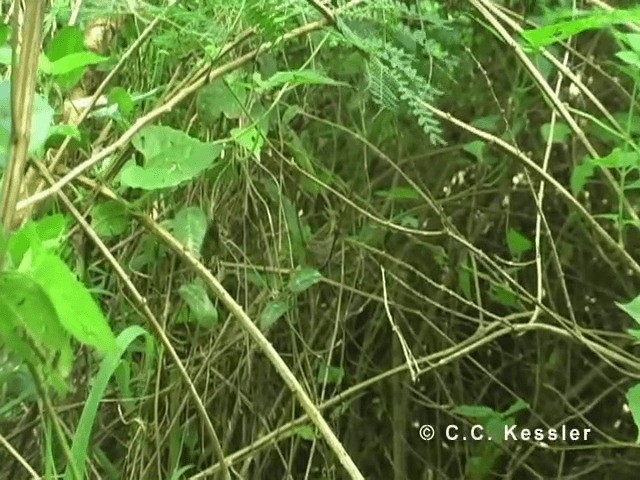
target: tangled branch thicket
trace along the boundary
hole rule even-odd
[[[640,464],[636,427],[627,407],[627,389],[640,378],[637,348],[628,333],[630,319],[615,303],[626,303],[639,292],[637,198],[614,169],[595,171],[577,194],[574,170],[594,151],[603,158],[617,147],[637,152],[636,86],[615,64],[616,38],[605,30],[589,31],[540,51],[527,50],[518,32],[544,21],[545,8],[571,2],[417,2],[227,1],[114,2],[115,11],[105,12],[102,3],[85,0],[78,16],[81,28],[108,16],[114,26],[109,62],[89,71],[99,83],[115,68],[105,92],[118,86],[140,97],[129,116],[92,116],[79,125],[82,137],[65,144],[62,163],[50,172],[55,181],[125,137],[111,156],[85,170],[61,190],[89,221],[104,198],[127,203],[131,217],[123,234],[99,236],[124,272],[122,276],[88,233],[95,224],[71,230],[68,261],[95,294],[116,332],[135,324],[155,333],[151,344],[135,343],[127,352],[101,404],[91,435],[87,467],[88,478],[163,478],[324,479],[349,478],[328,439],[264,348],[239,320],[235,306],[215,297],[216,317],[209,325],[196,322],[183,288],[195,282],[210,285],[197,266],[202,263],[275,349],[363,476],[370,479],[488,478],[633,478]],[[37,473],[63,468],[67,461],[26,368],[0,368],[0,475],[4,478],[29,478],[27,464]],[[221,160],[193,181],[152,193],[119,184],[121,167],[144,160],[128,142],[150,112],[153,122],[223,146]],[[478,423],[491,433],[512,422],[520,428],[589,428],[587,441],[453,441],[443,437],[447,425],[457,425],[461,432]],[[86,348],[78,348],[71,397],[50,399],[56,420],[71,442],[100,361]],[[194,205],[207,213],[209,222],[200,255],[179,254],[161,230],[186,239],[168,220]],[[51,39],[73,13],[67,2],[52,1],[45,36]],[[68,93],[42,82],[59,112]],[[421,439],[420,425],[433,425],[438,438],[429,442]],[[50,202],[37,208],[39,215],[67,206]],[[584,9],[604,8],[602,2],[579,2]]]

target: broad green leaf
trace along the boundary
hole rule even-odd
[[[295,430],[295,434],[301,438],[305,440],[312,441],[317,438],[315,427],[311,425],[303,425]]]
[[[627,393],[627,397],[628,405],[638,432],[636,443],[640,443],[640,384],[636,384],[636,385],[630,388]]]
[[[616,147],[610,154],[604,157],[593,159],[591,160],[594,164],[604,168],[611,168],[622,169],[632,167],[640,167],[640,153],[633,151],[623,151]]]
[[[508,247],[512,256],[517,257],[533,248],[533,242],[528,238],[516,230],[512,228],[510,228],[507,233],[507,241]]]
[[[66,137],[68,136],[78,141],[81,141],[81,135],[80,131],[76,125],[66,124],[58,124],[51,127],[49,133],[48,138],[55,136],[62,136]]]
[[[637,179],[633,181],[628,183],[625,183],[622,187],[625,191],[628,190],[636,190],[640,189],[640,179]]]
[[[499,133],[500,129],[503,124],[503,119],[498,115],[492,115],[488,116],[482,117],[472,120],[471,125],[482,130],[489,132],[495,133]]]
[[[55,309],[47,295],[40,285],[27,275],[13,271],[0,274],[0,324],[0,335],[6,347],[34,366],[44,369],[51,384],[61,393],[67,390],[64,380],[70,373],[73,361],[73,352],[69,343],[69,338],[58,318]],[[32,354],[39,352],[37,359]],[[7,334],[7,329],[14,331]]]
[[[14,325],[24,329],[37,343],[52,351],[69,349],[68,337],[57,316],[56,311],[47,295],[40,285],[27,275],[13,271],[0,273],[0,293],[6,304],[10,306],[13,313],[12,317],[15,322]]]
[[[73,53],[53,62],[44,62],[41,64],[43,72],[54,76],[59,76],[72,73],[87,66],[101,63],[109,59],[89,51],[85,52],[81,52]]]
[[[270,129],[270,120],[273,110],[269,110],[264,107],[261,103],[257,103],[252,106],[250,113],[250,116],[252,123],[262,134],[265,138],[268,134]]]
[[[5,349],[10,348],[11,353],[22,361],[28,362],[32,365],[36,365],[41,361],[35,351],[26,339],[22,338],[15,325],[20,322],[15,318],[18,314],[14,310],[12,302],[4,298],[4,295],[0,294],[0,318],[3,318],[0,322],[0,345]]]
[[[640,53],[640,33],[627,33],[625,34],[621,34],[620,36],[625,42],[628,45],[636,52]]]
[[[264,138],[262,133],[259,128],[253,126],[246,128],[233,128],[230,132],[231,136],[237,144],[252,152],[254,155],[260,152],[264,144]]]
[[[471,142],[464,145],[463,149],[467,152],[472,155],[480,162],[484,161],[484,152],[486,144],[484,141],[476,140]]]
[[[345,373],[344,369],[341,367],[336,367],[322,363],[318,370],[317,379],[317,383],[321,385],[328,384],[337,384],[341,383],[344,377]]]
[[[499,447],[495,446],[491,448],[486,448],[480,452],[481,454],[470,456],[466,462],[464,480],[485,480],[489,478],[496,463],[502,455],[502,451]],[[495,438],[493,438],[495,444]]]
[[[34,98],[31,126],[31,133],[28,150],[28,154],[32,155],[38,151],[44,144],[49,135],[49,131],[52,123],[54,111],[43,97],[36,94]],[[12,119],[11,112],[11,93],[10,80],[0,81],[0,168],[4,167],[7,161]]]
[[[84,35],[78,27],[74,26],[65,26],[57,31],[55,35],[47,45],[45,49],[45,53],[48,59],[53,62],[62,58],[72,53],[80,52],[86,50],[84,39]]]
[[[184,300],[200,325],[207,328],[212,328],[216,326],[218,322],[218,313],[216,308],[211,301],[204,286],[199,282],[182,285],[178,290],[181,298]]]
[[[247,99],[247,92],[246,87],[236,82],[220,78],[215,80],[210,84],[202,88],[198,93],[196,99],[196,108],[200,117],[208,124],[217,121],[219,117],[223,114],[230,119],[236,119],[243,115],[245,106]]]
[[[1,25],[0,26],[0,45],[4,45],[8,40],[9,36],[11,32],[11,26],[7,24],[3,24]]]
[[[540,128],[541,135],[546,143],[548,141],[550,136],[552,136],[552,143],[564,143],[569,135],[571,134],[571,129],[567,124],[560,122],[556,122],[554,126],[553,130],[551,130],[551,123],[544,123]]]
[[[109,103],[118,105],[118,110],[123,114],[127,115],[132,112],[135,105],[133,100],[131,96],[124,88],[120,87],[115,87],[110,90],[108,95],[108,99]]]
[[[505,285],[499,285],[493,284],[489,292],[489,295],[491,299],[505,306],[510,307],[517,308],[519,305],[519,298],[510,288]]]
[[[293,273],[288,285],[288,289],[293,293],[301,293],[308,289],[322,280],[323,276],[318,270],[310,268],[305,268],[296,271]]]
[[[1,46],[0,47],[0,64],[4,65],[8,65],[7,66],[12,64],[12,48],[8,45],[3,45]]]
[[[52,252],[56,252],[62,244],[67,225],[66,219],[61,214],[56,214],[44,217],[36,221],[32,220],[27,223],[18,231],[13,233],[8,243],[8,251],[13,263],[17,267],[21,263],[26,252],[30,249],[36,251],[42,248]]]
[[[86,69],[86,65],[82,65],[82,59],[74,59],[71,55],[82,53],[89,53],[95,55],[87,50],[84,40],[84,33],[76,26],[65,26],[56,32],[55,36],[48,44],[43,54],[40,58],[40,62],[39,66],[40,70],[46,74],[57,76],[56,81],[62,88],[69,89],[76,85],[81,79]],[[65,72],[61,72],[63,68],[67,69],[72,68]]]
[[[587,183],[594,175],[596,166],[594,164],[590,159],[585,158],[581,163],[575,166],[571,174],[570,183],[571,190],[574,196],[577,196],[584,188]]]
[[[405,227],[416,229],[418,229],[420,225],[420,222],[415,216],[411,215],[402,215],[399,220],[401,225]]]
[[[514,418],[504,418],[501,416],[493,416],[485,419],[484,424],[484,428],[486,436],[491,438],[494,443],[499,444],[503,443],[504,439],[504,431],[505,427],[509,426],[514,424]]]
[[[289,105],[285,110],[282,116],[282,123],[287,126],[295,117],[303,113],[304,113],[304,109],[297,105]]]
[[[202,142],[189,136],[183,132],[164,126],[157,126],[153,125],[143,128],[132,140],[132,144],[145,158],[145,166],[140,166],[130,163],[123,169],[120,179],[122,185],[147,190],[153,190],[174,187],[180,184],[191,180],[201,174],[215,163],[222,150],[222,146]]]
[[[118,236],[125,232],[129,225],[129,217],[125,207],[119,202],[108,200],[97,205],[92,212],[92,218],[91,225],[99,236],[104,237]]]
[[[615,56],[627,64],[635,67],[640,69],[640,56],[637,52],[625,50],[626,51],[620,51],[615,54]]]
[[[630,10],[617,9],[609,11],[599,10],[592,14],[582,16],[572,20],[556,23],[539,28],[522,32],[522,36],[535,48],[541,47],[553,43],[565,40],[572,36],[587,30],[606,28],[616,24],[631,23],[640,21],[640,8],[628,9]]]
[[[510,416],[515,414],[519,412],[530,408],[530,405],[522,399],[519,399],[506,410],[500,415],[505,416]]]
[[[93,347],[101,353],[109,353],[116,348],[115,337],[100,309],[84,284],[80,283],[67,265],[57,256],[41,249],[33,256],[30,273],[34,279],[44,290],[51,301],[64,328],[80,342]]]
[[[289,304],[283,301],[275,300],[268,302],[264,309],[261,313],[259,317],[258,321],[260,328],[264,330],[268,328],[272,325],[286,313],[289,309]]]
[[[640,295],[635,298],[629,302],[625,304],[617,303],[616,301],[616,305],[630,316],[636,323],[640,324]]]
[[[208,223],[207,216],[200,207],[186,207],[179,211],[175,218],[169,222],[169,229],[177,240],[189,250],[194,256],[199,257],[208,227]]]

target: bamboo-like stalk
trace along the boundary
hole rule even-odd
[[[31,122],[38,64],[41,46],[41,35],[45,9],[45,2],[41,0],[22,1],[22,8],[15,8],[13,13],[14,31],[18,33],[14,38],[11,80],[11,107],[12,123],[9,150],[10,154],[9,159],[5,173],[0,201],[0,221],[6,231],[11,229],[28,157],[28,150],[31,133]]]

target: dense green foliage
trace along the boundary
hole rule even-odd
[[[418,1],[224,0],[79,1],[53,0],[47,5],[28,153],[30,162],[17,212],[29,212],[0,239],[0,474],[1,478],[222,479],[366,479],[636,478],[640,437],[640,327],[640,196],[640,112],[640,10],[630,1],[610,7],[599,1]],[[15,129],[15,26],[0,26],[0,172],[8,183]]]

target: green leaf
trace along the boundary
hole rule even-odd
[[[8,66],[12,64],[12,56],[13,58],[12,52],[12,48],[8,45],[4,45],[0,46],[0,64]]]
[[[81,52],[86,50],[83,33],[77,26],[65,26],[56,32],[56,33],[45,49],[45,53],[48,59],[53,62],[62,58],[71,53]]]
[[[60,214],[57,214],[48,216],[36,221],[31,220],[20,229],[12,234],[8,244],[8,252],[13,263],[16,266],[20,265],[26,252],[31,249],[35,252],[40,249],[44,249],[52,252],[56,252],[62,243],[66,229],[67,223],[66,219]]]
[[[544,123],[540,128],[541,135],[546,143],[548,141],[550,136],[552,135],[552,143],[564,143],[569,135],[572,133],[570,127],[564,123],[560,122],[556,122],[554,126],[553,130],[551,130],[551,123]]]
[[[600,158],[592,159],[593,163],[603,168],[612,168],[621,169],[633,167],[640,167],[640,155],[634,151],[623,151],[616,147],[609,155]]]
[[[502,416],[511,416],[521,411],[526,410],[530,408],[530,405],[522,399],[518,399],[515,403],[511,405],[508,409],[503,412],[502,411]]]
[[[210,84],[202,88],[197,95],[196,100],[196,108],[199,115],[206,123],[210,124],[216,121],[223,114],[230,119],[236,119],[243,115],[245,106],[247,99],[247,92],[246,87],[236,82],[228,82],[224,79],[220,78],[215,80]]]
[[[508,307],[517,308],[519,307],[519,298],[517,294],[511,290],[508,286],[504,285],[499,285],[493,284],[489,292],[489,295],[491,299],[499,303]]]
[[[200,325],[207,328],[212,328],[216,326],[218,322],[218,313],[216,308],[211,301],[204,286],[198,281],[180,286],[178,291],[181,297],[186,303]]]
[[[129,217],[125,207],[119,202],[108,200],[97,205],[92,212],[92,218],[91,225],[99,236],[104,237],[118,236],[125,232],[129,225]]]
[[[65,331],[59,321],[54,308],[46,294],[39,284],[27,275],[13,271],[8,271],[0,274],[0,294],[7,305],[11,307],[14,319],[19,322],[18,326],[25,329],[29,335],[35,339],[38,343],[52,350],[59,350],[68,347],[68,339]]]
[[[323,276],[318,270],[310,268],[305,268],[296,271],[293,274],[288,285],[288,289],[293,293],[301,293],[308,289],[322,280]]]
[[[528,238],[513,228],[509,228],[507,235],[507,241],[508,247],[512,256],[517,257],[533,248],[533,242]]]
[[[295,430],[295,434],[301,438],[308,441],[314,441],[317,437],[315,427],[311,425],[303,425]]]
[[[151,342],[152,338],[143,328],[134,325],[127,328],[114,340],[115,349],[102,360],[99,370],[92,384],[91,390],[83,408],[81,416],[75,433],[73,437],[73,443],[71,447],[71,457],[81,478],[85,478],[88,449],[92,430],[100,404],[104,398],[110,379],[120,364],[123,356],[130,345],[139,337],[144,337],[147,342]],[[64,474],[64,480],[74,480],[73,470],[68,464]]]
[[[132,144],[145,158],[145,166],[139,166],[133,163],[128,164],[122,171],[120,179],[122,185],[147,190],[154,190],[172,187],[191,180],[201,174],[215,163],[222,150],[222,146],[198,141],[183,132],[168,127],[152,125],[144,128],[132,138]]]
[[[635,424],[638,431],[638,435],[635,443],[640,443],[640,384],[637,384],[629,389],[627,393],[627,399],[629,406],[630,411]]]
[[[621,37],[625,42],[630,47],[636,52],[640,53],[640,34],[638,33],[625,33],[627,34],[622,34]]]
[[[48,138],[55,136],[61,136],[66,137],[68,136],[78,141],[81,141],[81,135],[80,131],[76,125],[66,124],[58,124],[54,125],[50,128]]]
[[[42,249],[31,256],[30,272],[35,281],[44,289],[52,303],[64,328],[80,342],[93,347],[101,353],[109,353],[116,348],[115,337],[100,309],[84,284],[80,283],[67,265],[57,256]]]
[[[262,80],[258,74],[253,77],[258,85],[260,91],[268,91],[288,83],[293,86],[309,84],[339,86],[350,86],[347,83],[336,81],[313,70],[299,70],[295,71],[287,71],[277,72],[266,80]]]
[[[31,134],[29,143],[28,152],[31,155],[35,154],[44,144],[48,137],[53,118],[54,112],[45,99],[36,93],[34,100],[31,125]],[[11,112],[11,93],[10,80],[0,81],[0,168],[4,167],[7,161],[8,155],[8,149],[11,132],[12,117]]]
[[[126,115],[130,114],[133,110],[135,105],[133,100],[131,96],[124,88],[120,87],[115,87],[110,90],[107,98],[108,98],[109,103],[117,105],[119,110],[122,114]]]
[[[194,256],[199,257],[202,248],[203,242],[207,232],[208,224],[207,217],[200,207],[186,207],[179,211],[176,217],[169,222],[169,229],[177,240],[189,250]]]
[[[635,67],[640,69],[640,56],[637,52],[625,50],[626,51],[620,51],[615,54],[615,56],[627,64]]]
[[[484,141],[476,140],[471,142],[464,145],[463,150],[475,157],[477,161],[482,162],[484,159],[484,151],[486,144]]]
[[[490,477],[492,471],[497,461],[500,457],[502,453],[501,449],[495,446],[492,448],[486,448],[481,454],[472,456],[469,457],[465,465],[465,480],[485,480]]]
[[[337,384],[341,383],[344,377],[345,373],[344,369],[341,367],[336,367],[322,363],[318,369],[317,380],[316,380],[319,385],[330,384]]]
[[[406,227],[415,229],[419,229],[420,223],[420,222],[415,216],[409,215],[402,215],[399,220],[400,220],[400,225]]]
[[[633,337],[639,342],[640,342],[640,329],[626,329],[627,333]]]
[[[77,26],[66,26],[57,31],[54,37],[48,44],[43,55],[41,56],[39,67],[44,73],[56,76],[56,81],[62,88],[69,89],[76,85],[82,77],[88,65],[101,62],[96,59],[101,58],[92,52],[88,51],[85,45],[83,32]]]
[[[4,24],[0,25],[0,45],[2,45],[6,44],[9,38],[9,36],[11,32],[11,26],[7,24]]]
[[[283,301],[273,300],[269,301],[261,313],[259,317],[258,321],[260,328],[264,330],[276,323],[290,308],[288,303]]]
[[[261,150],[264,144],[264,138],[260,129],[252,126],[247,128],[233,128],[230,132],[231,136],[238,145],[250,151],[255,155]]]
[[[574,196],[577,196],[584,188],[587,183],[594,175],[596,166],[594,164],[590,159],[584,159],[580,164],[576,165],[571,174],[570,183],[571,190]]]
[[[556,23],[539,28],[530,30],[526,30],[521,34],[532,46],[536,48],[548,45],[557,42],[565,40],[572,36],[587,30],[605,28],[617,24],[640,21],[640,10],[637,8],[627,10],[619,9],[611,10],[610,12],[599,10],[592,14],[586,15],[576,19]]]
[[[491,438],[494,443],[499,444],[503,443],[504,439],[504,428],[514,423],[514,418],[504,418],[500,416],[493,416],[495,417],[490,417],[485,420],[484,428],[487,436]]]
[[[466,417],[470,418],[479,419],[483,419],[493,417],[500,417],[500,414],[491,408],[486,406],[476,405],[461,405],[453,408],[452,413]]]
[[[496,134],[500,132],[500,128],[503,124],[502,118],[498,115],[492,115],[488,116],[482,117],[472,120],[471,125],[479,129]]]
[[[20,358],[43,372],[49,384],[62,394],[69,390],[65,380],[70,373],[73,361],[73,352],[69,343],[69,337],[59,321],[55,310],[45,291],[29,276],[13,271],[0,274],[0,337],[4,346]]]
[[[626,304],[617,303],[616,301],[616,305],[630,316],[636,323],[640,324],[640,296],[638,296]]]
[[[71,73],[88,66],[105,62],[109,57],[104,57],[89,51],[85,52],[81,52],[73,53],[53,62],[49,64],[44,63],[43,70],[44,72],[53,76],[59,76]]]

